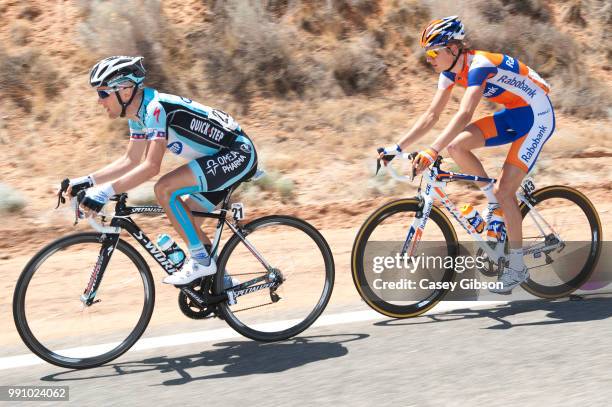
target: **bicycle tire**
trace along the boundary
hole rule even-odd
[[[535,202],[533,205],[536,209],[538,204],[548,199],[557,198],[570,200],[581,208],[589,221],[589,225],[591,229],[591,245],[589,249],[589,255],[584,265],[578,274],[571,280],[563,284],[552,287],[536,283],[530,278],[520,286],[533,295],[542,298],[551,299],[563,297],[567,296],[587,282],[594,271],[601,253],[602,239],[602,227],[600,219],[596,209],[587,197],[577,190],[570,187],[556,185],[543,188],[534,192],[531,196]],[[520,206],[522,218],[524,219],[530,211],[529,207],[522,202]]]
[[[36,337],[28,325],[25,307],[25,300],[28,286],[34,274],[43,262],[54,253],[70,246],[85,243],[94,243],[99,242],[102,235],[98,233],[87,232],[69,235],[52,242],[40,250],[25,266],[17,282],[13,298],[13,317],[18,332],[23,341],[32,352],[44,360],[54,365],[65,368],[82,369],[100,366],[117,358],[129,350],[145,331],[153,312],[155,296],[154,283],[149,267],[143,257],[126,241],[119,239],[116,249],[126,255],[136,266],[143,280],[145,289],[145,299],[142,313],[135,327],[130,333],[126,339],[113,349],[100,355],[84,358],[74,358],[60,355],[45,347]]]
[[[408,318],[418,316],[432,308],[443,299],[448,291],[443,289],[436,290],[431,298],[411,305],[398,305],[390,303],[378,297],[368,285],[363,265],[363,260],[367,243],[369,238],[376,227],[389,216],[403,212],[416,212],[420,210],[418,199],[408,198],[389,202],[375,210],[365,221],[358,232],[353,245],[351,257],[351,265],[353,281],[358,293],[370,308],[384,315],[395,318]],[[449,251],[449,256],[456,257],[459,253],[459,245],[455,230],[447,216],[436,206],[432,206],[428,221],[432,221],[436,223],[442,232]],[[443,277],[443,281],[453,281],[455,274],[454,269],[446,271]]]
[[[230,327],[245,337],[262,342],[272,342],[285,340],[295,336],[302,332],[312,325],[325,309],[330,299],[333,290],[335,271],[333,256],[328,244],[319,231],[307,222],[291,216],[273,215],[254,220],[245,225],[243,229],[248,235],[267,225],[280,224],[293,227],[307,234],[316,244],[322,255],[325,266],[325,282],[320,298],[310,313],[301,322],[290,328],[278,331],[266,332],[257,330],[247,325],[235,316],[227,302],[219,304],[218,309],[222,317]],[[241,241],[237,235],[233,235],[225,245],[219,257],[218,264],[218,270],[224,270],[232,253]],[[224,273],[217,272],[214,281],[214,293],[220,293],[224,291]]]

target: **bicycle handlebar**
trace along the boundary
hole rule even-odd
[[[398,174],[396,170],[391,166],[391,161],[397,156],[404,160],[413,161],[416,156],[417,156],[418,152],[407,153],[403,152],[389,152],[382,157],[377,160],[377,166],[376,173],[377,175],[381,167],[381,159],[387,162],[386,166],[388,170],[390,175],[395,179],[401,182],[411,183],[416,175],[416,169],[412,166],[412,172],[410,177]],[[379,148],[376,150],[380,153],[384,153],[384,148]]]
[[[105,226],[95,220],[98,214],[86,218],[88,223],[92,228],[100,233],[105,234],[119,234],[122,228],[110,226]],[[75,210],[76,215],[77,219],[83,217],[83,214],[78,207],[80,202],[83,198],[85,194],[85,191],[80,191],[75,197],[71,198],[71,205]]]

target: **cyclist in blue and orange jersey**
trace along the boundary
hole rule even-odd
[[[160,171],[162,160],[167,149],[185,159],[189,162],[162,176],[154,186],[155,193],[173,226],[189,246],[190,257],[181,269],[164,279],[165,283],[180,285],[188,284],[196,279],[216,272],[216,264],[203,245],[211,242],[195,223],[191,211],[211,211],[224,197],[224,189],[251,176],[257,169],[257,155],[252,142],[234,119],[226,113],[183,97],[161,93],[154,89],[143,87],[145,72],[141,57],[115,56],[100,60],[90,71],[90,85],[96,89],[99,103],[106,111],[110,118],[128,118],[130,137],[126,152],[120,159],[89,175],[71,180],[71,188],[77,185],[89,187],[81,204],[88,213],[101,210],[111,196],[131,189],[156,176]]]
[[[418,173],[435,161],[439,152],[446,147],[451,156],[464,172],[486,177],[486,173],[480,161],[473,153],[473,149],[512,143],[497,184],[480,185],[489,202],[486,218],[487,222],[497,207],[501,207],[507,229],[510,250],[508,258],[509,263],[500,276],[504,288],[495,292],[507,293],[529,277],[522,255],[522,220],[515,194],[523,178],[532,168],[544,144],[552,136],[555,126],[555,117],[552,105],[548,97],[549,85],[533,70],[515,58],[502,54],[470,50],[464,43],[465,31],[463,25],[456,15],[430,22],[422,32],[420,44],[425,50],[427,61],[439,75],[438,89],[429,107],[397,145],[389,147],[385,151],[405,149],[419,139],[434,126],[450,98],[453,88],[458,85],[466,89],[458,111],[440,134],[429,147],[419,153],[413,164]],[[472,122],[473,113],[483,96],[489,100],[503,105],[505,109]]]

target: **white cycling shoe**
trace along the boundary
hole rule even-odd
[[[526,267],[521,270],[515,270],[508,267],[505,267],[500,278],[497,280],[503,284],[503,288],[491,288],[489,291],[493,293],[502,294],[510,294],[513,288],[519,285],[525,281],[529,278],[529,273]]]
[[[175,285],[186,285],[199,278],[215,274],[217,269],[214,259],[210,259],[210,263],[207,267],[190,258],[183,266],[180,270],[164,278],[163,283]]]

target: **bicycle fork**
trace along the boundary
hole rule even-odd
[[[406,254],[409,256],[414,256],[432,208],[434,200],[431,194],[431,185],[427,184],[424,196],[419,194],[417,198],[419,201],[419,208],[409,230],[400,254],[402,255]]]
[[[96,294],[102,280],[103,275],[112,255],[113,251],[115,250],[119,240],[119,234],[103,234],[100,238],[102,245],[95,265],[92,271],[89,282],[83,293],[80,297],[81,302],[86,306],[89,306],[100,301],[95,299]]]

